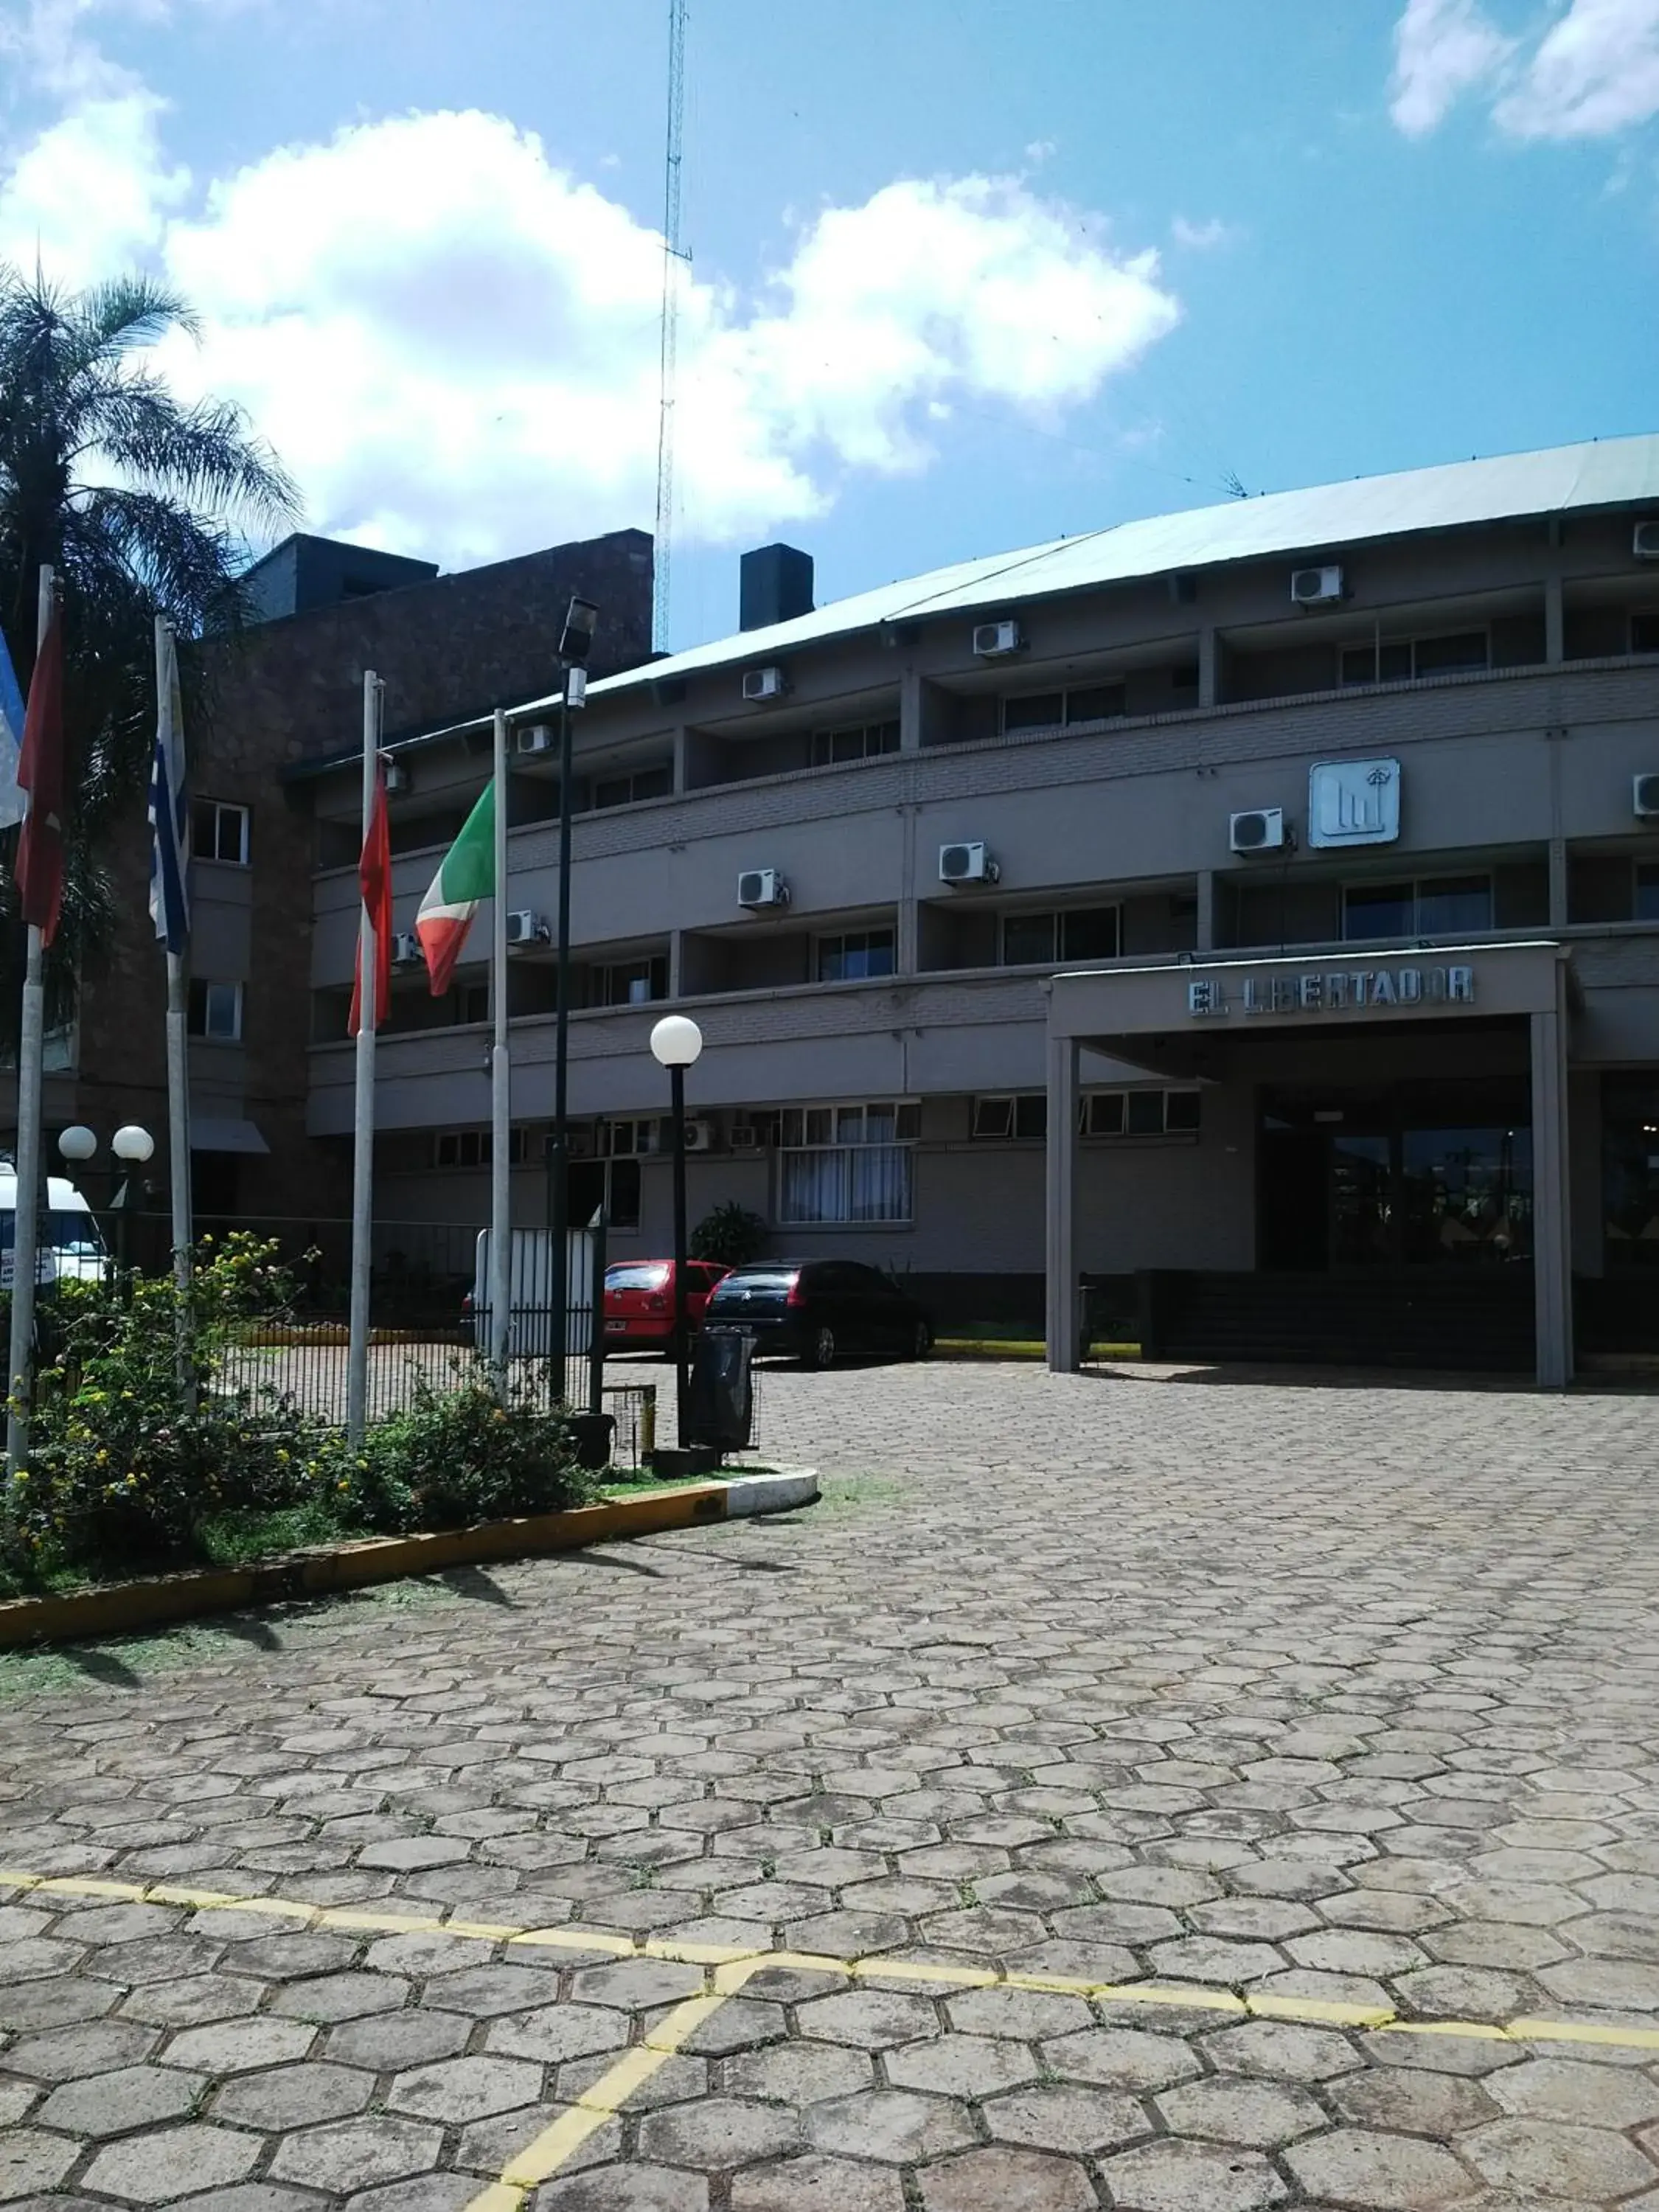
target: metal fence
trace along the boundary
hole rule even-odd
[[[386,1222],[375,1224],[372,1257],[368,1413],[371,1420],[408,1409],[424,1390],[445,1391],[479,1375],[489,1345],[489,1314],[477,1282],[478,1224]],[[337,1426],[345,1422],[349,1351],[350,1222],[333,1218],[235,1217],[198,1220],[198,1244],[209,1251],[238,1232],[270,1247],[291,1280],[292,1293],[277,1312],[248,1323],[221,1368],[220,1388],[282,1395],[307,1414]],[[550,1305],[514,1301],[508,1382],[515,1395],[538,1406],[602,1411],[603,1374],[593,1357],[596,1317],[602,1358],[602,1316],[595,1316],[591,1287],[568,1304],[564,1358],[553,1358],[554,1317]],[[170,1223],[161,1215],[140,1214],[123,1224],[130,1261],[146,1272],[161,1272],[169,1265]]]

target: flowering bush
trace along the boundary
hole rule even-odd
[[[447,1393],[422,1385],[412,1408],[371,1427],[361,1452],[260,1375],[260,1354],[248,1348],[260,1324],[288,1309],[293,1286],[272,1246],[240,1234],[200,1249],[191,1291],[192,1323],[181,1382],[178,1293],[171,1278],[136,1279],[125,1291],[97,1284],[63,1285],[51,1302],[46,1363],[37,1370],[28,1468],[10,1478],[0,1516],[0,1584],[30,1586],[62,1575],[133,1572],[353,1534],[429,1530],[562,1508],[590,1494],[563,1423],[520,1396],[499,1405],[481,1365],[458,1373]]]
[[[574,1461],[567,1425],[520,1395],[501,1406],[482,1368],[459,1369],[447,1391],[421,1382],[412,1407],[370,1427],[362,1454],[343,1462],[336,1480],[342,1505],[362,1525],[389,1533],[444,1528],[555,1510],[578,1504],[592,1494],[592,1484]]]
[[[266,1512],[303,1504],[313,1492],[338,1449],[335,1439],[274,1389],[227,1383],[226,1356],[249,1319],[282,1307],[291,1287],[270,1247],[239,1234],[216,1248],[204,1246],[192,1286],[193,1326],[181,1385],[177,1291],[171,1278],[135,1279],[125,1293],[92,1283],[63,1286],[52,1301],[46,1341],[56,1355],[37,1370],[28,1468],[12,1478],[8,1528],[10,1548],[25,1564],[46,1562],[108,1571],[149,1566],[193,1556],[195,1530],[204,1517],[230,1510]]]

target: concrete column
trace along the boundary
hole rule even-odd
[[[683,794],[689,789],[688,771],[688,734],[685,724],[677,725],[673,732],[672,789],[675,794]]]
[[[1553,836],[1549,841],[1547,851],[1548,880],[1548,927],[1553,932],[1567,927],[1569,918],[1567,848],[1565,838]]]
[[[1213,870],[1200,870],[1196,876],[1196,904],[1195,948],[1207,953],[1215,948],[1215,878]]]
[[[1563,584],[1560,574],[1555,574],[1545,579],[1546,662],[1553,666],[1563,663],[1565,633]]]
[[[1076,1039],[1050,1037],[1048,1045],[1048,1128],[1046,1154],[1046,1298],[1048,1364],[1053,1372],[1075,1371],[1079,1364],[1075,1237],[1075,1187],[1079,1050]]]
[[[1217,631],[1214,625],[1206,623],[1200,627],[1198,638],[1199,650],[1199,704],[1200,708],[1212,708],[1218,703],[1219,647]]]
[[[1565,1045],[1565,967],[1557,966],[1557,1007],[1530,1016],[1530,1030],[1536,1356],[1536,1379],[1540,1388],[1561,1389],[1573,1378],[1572,1293]]]
[[[667,996],[672,1000],[683,996],[682,963],[683,933],[673,929],[669,935],[667,965]]]
[[[920,750],[922,741],[922,681],[915,668],[906,667],[900,676],[899,702],[900,749],[902,752],[911,753]]]

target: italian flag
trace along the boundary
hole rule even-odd
[[[495,787],[493,780],[477,802],[422,899],[415,925],[428,969],[432,995],[441,996],[447,991],[479,903],[495,894],[494,868]]]

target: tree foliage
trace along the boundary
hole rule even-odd
[[[143,792],[155,726],[153,618],[165,614],[184,638],[239,617],[235,578],[247,560],[244,528],[266,532],[292,525],[298,504],[291,480],[236,407],[209,399],[185,404],[173,395],[149,362],[149,350],[172,331],[195,334],[195,319],[181,297],[145,276],[122,277],[75,295],[0,263],[0,624],[25,693],[35,659],[39,568],[50,563],[62,582],[66,657],[65,732],[71,809],[64,918],[47,969],[49,1022],[68,1016],[79,961],[107,939],[115,921],[114,894],[104,854],[111,824]],[[3,890],[9,926],[0,933],[0,1036],[15,1023],[21,951],[8,873]]]

